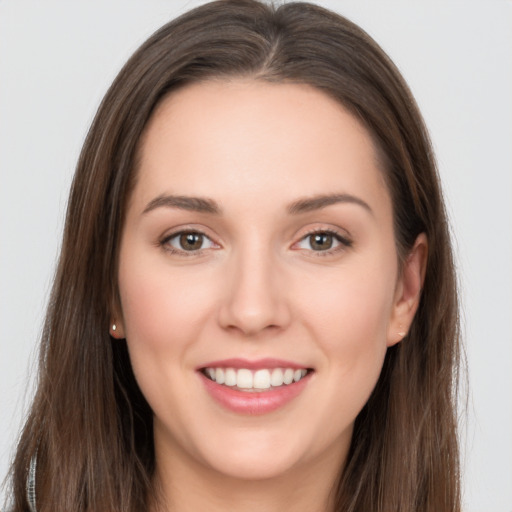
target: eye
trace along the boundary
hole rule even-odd
[[[322,231],[317,231],[309,234],[300,240],[296,245],[297,249],[313,250],[311,251],[329,253],[334,252],[345,247],[350,247],[352,244],[350,240],[333,231],[324,230]]]
[[[172,252],[198,252],[202,250],[217,247],[217,246],[211,239],[201,232],[195,231],[182,231],[173,234],[162,241],[163,246]]]

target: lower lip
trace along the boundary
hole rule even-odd
[[[269,413],[283,407],[291,401],[301,393],[307,385],[311,376],[311,372],[297,382],[266,391],[246,392],[236,390],[224,385],[220,385],[209,379],[203,374],[199,372],[206,389],[215,401],[225,408],[238,414],[257,415]]]

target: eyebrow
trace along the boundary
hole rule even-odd
[[[374,213],[368,203],[361,199],[350,194],[340,193],[342,194],[335,194],[319,195],[308,198],[300,199],[291,203],[288,207],[288,212],[294,215],[321,209],[331,205],[342,203],[349,203],[359,205],[373,215]]]
[[[206,213],[220,215],[221,213],[221,209],[217,203],[213,200],[208,198],[192,197],[188,196],[160,195],[148,203],[142,214],[144,214],[161,207],[174,208],[202,213]]]
[[[145,214],[161,207],[174,208],[202,213],[220,215],[222,210],[216,201],[209,198],[196,197],[177,195],[160,195],[149,202],[143,212]],[[370,206],[366,202],[359,198],[350,194],[341,193],[343,194],[325,194],[297,200],[291,203],[287,208],[288,213],[292,215],[296,215],[321,209],[335,204],[344,203],[349,203],[359,205],[373,215],[373,211]]]

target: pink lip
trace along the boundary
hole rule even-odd
[[[272,358],[266,358],[255,360],[249,360],[241,358],[233,358],[210,362],[197,368],[198,370],[204,368],[231,368],[238,369],[242,368],[255,370],[265,368],[269,369],[278,368],[284,368],[301,369],[306,367],[290,361]]]
[[[266,391],[250,392],[246,392],[233,389],[227,386],[218,384],[207,377],[200,371],[198,373],[207,391],[215,401],[225,408],[238,414],[259,415],[269,413],[278,409],[286,405],[301,393],[310,381],[311,373],[310,373],[297,382]],[[247,368],[247,366],[239,366],[242,368]],[[290,367],[285,364],[284,367]]]

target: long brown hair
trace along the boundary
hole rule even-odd
[[[388,350],[377,387],[356,420],[350,452],[336,490],[336,510],[347,512],[444,512],[460,510],[459,469],[455,414],[459,355],[459,331],[456,284],[448,228],[436,167],[427,132],[410,90],[389,58],[365,32],[343,17],[308,3],[291,3],[276,7],[253,0],[221,0],[196,8],[158,30],[128,61],[107,93],[89,131],[77,167],[68,206],[63,243],[41,343],[39,383],[33,405],[21,437],[12,472],[12,494],[15,512],[27,511],[26,484],[30,462],[37,455],[37,512],[106,511],[139,512],[147,508],[154,468],[152,413],[134,379],[125,343],[109,337],[109,321],[117,298],[117,259],[125,209],[136,177],[139,140],[152,113],[163,97],[185,84],[217,78],[242,76],[264,81],[309,84],[337,100],[364,124],[374,139],[393,202],[397,252],[403,260],[419,233],[425,232],[429,241],[428,266],[420,305],[407,338]]]

